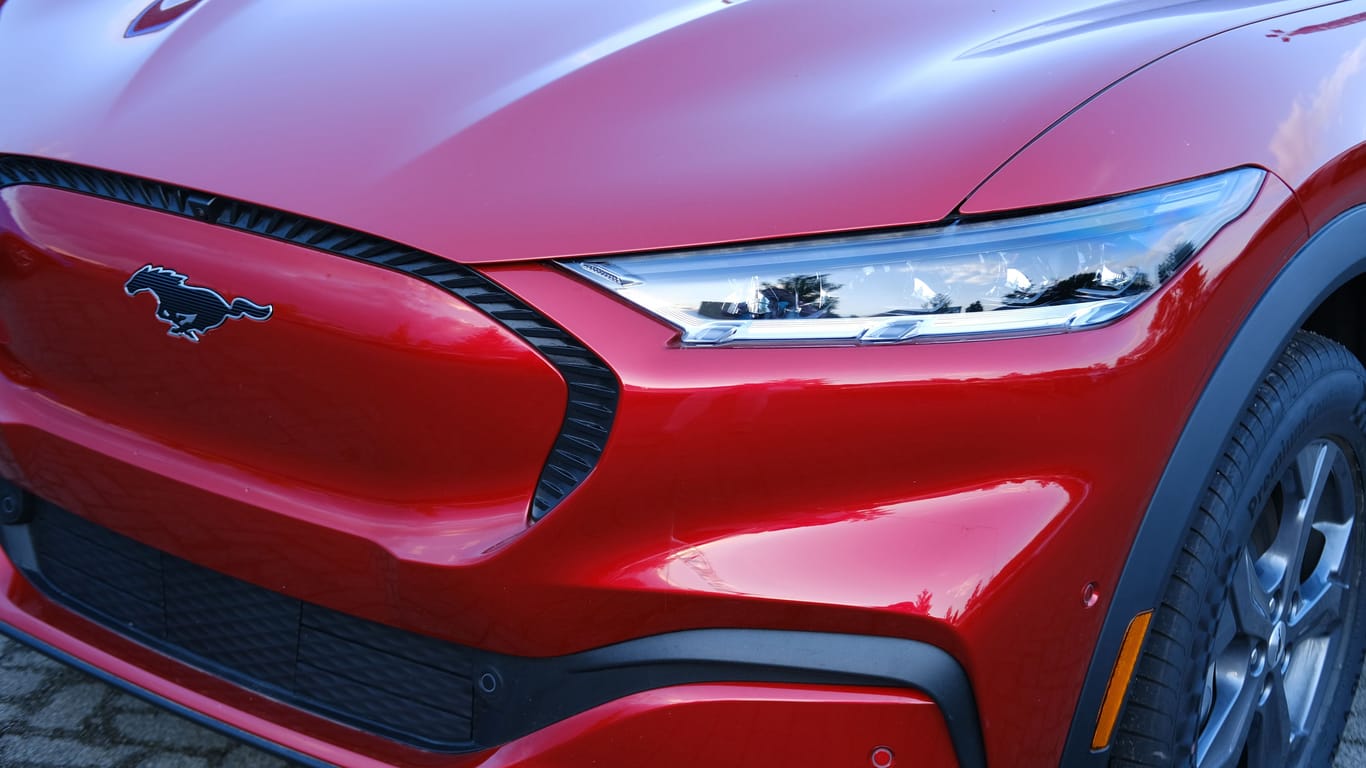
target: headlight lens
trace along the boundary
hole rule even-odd
[[[814,238],[791,243],[564,261],[563,265],[681,329],[685,345],[805,343],[890,343],[953,337],[977,337],[1085,329],[1112,321],[1138,306],[1223,227],[1246,210],[1263,182],[1263,170],[1238,170],[1059,211],[877,235]]]

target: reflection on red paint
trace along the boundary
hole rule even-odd
[[[838,515],[832,521],[814,524],[793,520],[791,525],[743,531],[683,548],[669,556],[658,572],[662,581],[677,589],[692,589],[863,607],[878,607],[958,623],[977,601],[984,589],[1016,560],[1028,560],[1039,537],[1051,527],[1060,524],[1086,494],[1085,484],[1071,478],[1014,481]]]
[[[1278,29],[1270,30],[1265,36],[1269,38],[1279,39],[1283,42],[1290,42],[1291,38],[1308,34],[1342,28],[1366,21],[1366,12],[1324,23],[1305,26],[1288,32]]]
[[[132,37],[157,31],[164,28],[182,16],[198,4],[201,0],[157,0],[139,14],[130,25],[125,33],[125,37]]]

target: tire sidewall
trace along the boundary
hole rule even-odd
[[[1235,563],[1250,539],[1252,528],[1268,499],[1302,449],[1317,438],[1333,439],[1344,451],[1354,472],[1357,513],[1352,535],[1349,565],[1351,590],[1345,608],[1343,636],[1335,647],[1335,657],[1327,660],[1324,673],[1332,676],[1324,690],[1331,699],[1309,726],[1310,747],[1299,766],[1328,766],[1337,738],[1327,738],[1326,728],[1340,729],[1355,686],[1342,684],[1344,673],[1353,677],[1362,660],[1363,638],[1361,630],[1361,576],[1363,561],[1362,460],[1366,455],[1366,432],[1363,428],[1361,403],[1366,395],[1366,383],[1359,369],[1338,368],[1311,372],[1314,378],[1299,392],[1289,387],[1289,400],[1263,397],[1269,384],[1263,382],[1246,418],[1255,418],[1271,430],[1258,445],[1241,445],[1252,460],[1228,510],[1230,516],[1217,550],[1221,553],[1216,567],[1208,572],[1190,665],[1186,678],[1185,710],[1193,716],[1184,718],[1178,744],[1192,753],[1199,726],[1197,719],[1217,623],[1232,586]]]

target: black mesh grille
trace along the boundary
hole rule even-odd
[[[30,527],[37,568],[28,574],[50,596],[89,617],[183,661],[303,709],[419,747],[449,751],[473,749],[474,651],[305,603],[198,566],[109,531],[46,503],[41,503]]]
[[[684,631],[645,637],[557,657],[518,657],[446,643],[295,600],[200,567],[118,535],[27,494],[0,477],[0,496],[23,499],[15,525],[0,525],[0,538],[11,561],[50,599],[185,662],[295,706],[423,748],[451,752],[469,752],[505,744],[551,724],[639,691],[708,682],[742,682],[909,688],[925,692],[942,707],[962,765],[982,765],[979,730],[970,682],[961,667],[944,651],[919,641],[884,637],[767,630],[716,629]]]
[[[568,385],[568,399],[564,420],[534,494],[530,514],[533,521],[542,518],[587,477],[601,457],[616,411],[620,385],[607,365],[582,343],[485,276],[468,267],[398,243],[314,219],[227,198],[156,182],[49,160],[10,155],[0,157],[0,186],[33,185],[53,187],[172,213],[399,271],[445,290],[480,309],[532,345],[558,369]]]

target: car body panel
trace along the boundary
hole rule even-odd
[[[1170,55],[1108,89],[1028,147],[975,192],[960,210],[969,215],[1026,206],[1052,205],[1150,187],[1243,164],[1255,164],[1274,172],[1296,190],[1313,231],[1359,201],[1366,182],[1366,152],[1361,129],[1366,123],[1366,14],[1361,3],[1341,3],[1246,26]]]
[[[704,626],[850,632],[916,638],[954,653],[974,681],[991,758],[1043,765],[1058,755],[1073,701],[1067,693],[1039,700],[1020,713],[1021,690],[1076,690],[1103,613],[1080,598],[1087,583],[1110,584],[1128,543],[1123,521],[1133,521],[1228,328],[1202,319],[1246,312],[1247,298],[1305,236],[1300,211],[1281,184],[1271,177],[1247,217],[1225,229],[1179,278],[1123,321],[1095,331],[1004,341],[881,348],[687,350],[670,343],[677,333],[556,268],[539,265],[492,267],[487,273],[617,364],[624,388],[617,422],[601,465],[562,506],[485,557],[458,559],[466,541],[486,541],[477,525],[435,536],[409,517],[380,524],[352,505],[299,484],[263,482],[60,407],[38,393],[8,381],[0,392],[4,474],[49,499],[170,553],[322,605],[458,643],[528,656],[558,655],[642,636]],[[281,742],[317,756],[312,739],[337,740],[336,731],[301,713],[281,721],[309,736]],[[371,757],[396,754],[381,739],[346,738]],[[67,613],[30,593],[25,609],[45,618]],[[1040,652],[1034,663],[1020,665],[1016,642],[1025,635]],[[982,442],[978,435],[1022,429],[1031,439]],[[230,721],[277,741],[281,734],[254,721]],[[143,681],[164,695],[185,703],[179,691]],[[1076,440],[1079,423],[1095,433],[1090,441]],[[809,440],[779,439],[804,426]],[[58,645],[86,659],[87,649]]]
[[[399,273],[133,206],[51,189],[18,186],[1,192],[0,249],[5,255],[0,287],[7,299],[0,311],[4,370],[29,393],[176,451],[191,450],[208,461],[368,504],[401,507],[409,519],[458,518],[461,510],[489,520],[502,516],[521,528],[532,492],[564,413],[566,388],[558,372],[524,341],[470,305]],[[166,286],[129,295],[134,275],[151,264],[189,276],[185,288],[217,289],[231,302],[242,296],[273,308],[267,320],[228,319],[193,343],[155,315],[159,305],[181,300]],[[509,396],[521,403],[514,413],[474,405]]]
[[[1227,441],[1236,431],[1236,423],[1293,337],[1299,336],[1330,301],[1352,295],[1339,293],[1349,281],[1360,282],[1366,271],[1366,253],[1360,246],[1366,239],[1366,205],[1357,205],[1319,230],[1281,267],[1272,283],[1259,292],[1260,299],[1250,313],[1240,321],[1193,410],[1148,505],[1109,604],[1108,613],[1080,698],[1062,762],[1063,766],[1108,766],[1109,751],[1092,749],[1093,727],[1127,628],[1135,615],[1158,607],[1170,573],[1184,534],[1201,511],[1200,501],[1211,481],[1212,468],[1227,449]]]
[[[1300,6],[1291,2],[1129,0],[1113,3],[1054,0],[1046,3],[831,3],[820,0],[667,0],[569,5],[543,0],[484,6],[433,0],[396,10],[383,6],[281,8],[272,2],[204,2],[161,32],[124,39],[137,2],[8,3],[0,26],[0,72],[42,71],[42,78],[11,78],[0,92],[0,112],[26,116],[0,125],[0,151],[56,158],[196,188],[353,227],[466,263],[639,250],[935,221],[945,216],[1009,156],[1092,94],[1164,53],[1222,30]]]
[[[632,457],[630,464],[609,456],[568,505],[541,523],[575,551],[596,546],[602,529],[590,519],[607,519],[626,538],[648,540],[645,526],[669,519],[671,549],[620,575],[629,582],[673,590],[670,621],[770,621],[915,637],[937,643],[959,657],[974,682],[991,764],[1048,765],[1057,758],[1103,610],[1147,496],[1193,401],[1236,324],[1222,318],[1243,316],[1280,265],[1307,238],[1301,213],[1285,186],[1271,176],[1251,211],[1219,235],[1187,270],[1128,318],[1098,331],[1018,339],[877,349],[679,349],[675,331],[629,309],[595,304],[596,286],[567,287],[555,269],[532,265],[491,268],[487,272],[619,365],[623,405],[612,448]],[[652,497],[653,518],[601,517],[624,488],[628,499]],[[802,586],[832,605],[862,610],[827,613],[796,596]],[[1103,595],[1096,610],[1085,608],[1082,593],[1094,581]],[[760,446],[745,462],[716,446]],[[1059,690],[1022,706],[1019,691]],[[658,480],[639,470],[660,463],[671,469]],[[808,544],[820,535],[840,545],[819,551]],[[1037,656],[1021,663],[1020,637]],[[513,548],[533,545],[536,530]],[[902,586],[900,602],[885,596]]]
[[[168,662],[153,651],[50,605],[5,563],[0,565],[0,631],[24,633],[22,639],[52,652],[56,649],[108,676],[136,695],[173,703],[207,724],[229,723],[286,750],[280,755],[289,759],[366,768],[399,764],[416,768],[528,767],[613,761],[626,766],[647,760],[659,766],[730,765],[792,765],[795,755],[820,759],[823,765],[865,759],[880,746],[928,768],[950,768],[957,765],[941,714],[933,702],[906,689],[760,684],[702,684],[655,689],[613,701],[550,726],[498,749],[467,755],[446,755],[407,749],[303,713],[228,684],[194,668]],[[684,731],[708,734],[681,750],[660,751],[659,739]],[[837,727],[851,738],[795,740],[792,733],[822,733]]]
[[[1130,316],[1095,331],[985,341],[869,347],[681,349],[677,331],[552,264],[521,260],[921,223],[943,218],[1020,147],[1030,146],[970,200],[967,214],[1046,205],[1147,185],[1138,169],[1103,175],[1037,135],[1100,90],[1155,58],[1169,80],[1211,82],[1245,62],[1197,57],[1204,46],[1269,32],[1257,26],[1216,34],[1296,7],[1290,3],[1059,3],[1007,9],[969,1],[921,11],[891,2],[848,7],[815,2],[647,3],[574,14],[552,3],[524,3],[544,40],[513,46],[524,20],[507,7],[470,9],[470,26],[417,25],[406,13],[455,14],[452,4],[318,13],[207,0],[159,33],[121,38],[141,3],[84,4],[8,2],[0,12],[0,73],[41,61],[48,78],[0,87],[0,108],[34,113],[0,125],[0,151],[70,160],[307,214],[469,262],[606,359],[622,385],[610,441],[589,477],[543,521],[526,522],[526,471],[513,480],[482,472],[472,425],[426,408],[434,397],[473,390],[477,424],[517,427],[491,439],[497,451],[545,454],[566,397],[554,371],[496,323],[400,274],[181,218],[22,185],[1,193],[0,279],[24,286],[23,268],[37,264],[31,287],[65,292],[52,266],[64,259],[131,314],[95,335],[63,334],[73,352],[104,355],[116,330],[146,346],[128,360],[152,366],[155,381],[175,380],[190,351],[246,361],[260,350],[243,335],[280,325],[289,336],[266,345],[272,367],[310,357],[349,407],[392,389],[393,359],[371,368],[300,342],[328,332],[378,355],[418,354],[451,375],[411,371],[381,404],[426,451],[415,465],[307,470],[319,453],[370,450],[356,434],[308,435],[263,462],[253,431],[220,408],[185,426],[101,393],[97,371],[80,380],[39,345],[40,292],[27,293],[28,313],[5,320],[0,388],[0,474],[81,515],[170,553],[281,593],[441,640],[524,657],[558,656],[657,634],[716,626],[911,637],[951,652],[971,678],[992,763],[1056,765],[1115,582],[1165,461],[1237,324],[1308,235],[1304,193],[1269,175],[1254,205]],[[800,725],[833,702],[910,717],[926,753],[896,751],[917,764],[948,763],[931,704],[903,692],[726,686],[647,692],[580,714],[496,750],[463,757],[418,752],[270,701],[121,638],[42,597],[0,555],[4,623],[135,685],[291,749],[338,764],[533,765],[584,760],[607,740],[660,739],[678,722],[724,726],[791,706]],[[147,296],[122,296],[123,273],[191,245],[190,281],[273,304],[280,315],[265,325],[233,320],[193,345],[166,335]],[[1190,176],[1216,170],[1134,143],[1091,142],[1095,155]],[[1054,161],[1035,200],[1024,198],[1024,169],[1038,151]],[[516,397],[489,390],[484,353],[507,363]],[[1103,100],[1144,79],[1141,71],[1059,124],[1112,113]],[[1324,131],[1318,158],[1353,157],[1347,132]],[[1298,77],[1320,81],[1341,58],[1308,57]],[[380,297],[336,296],[331,288],[375,281]],[[428,338],[396,333],[425,306]],[[1325,7],[1316,18],[1350,18],[1360,2]],[[784,744],[745,763],[790,761]],[[850,726],[870,750],[878,731]],[[1266,162],[1263,155],[1229,157],[1229,165]],[[83,213],[56,227],[59,209]]]
[[[588,765],[610,761],[618,765],[645,765],[684,768],[701,765],[859,765],[871,762],[878,749],[889,750],[893,759],[931,767],[956,765],[953,752],[933,703],[894,689],[831,689],[729,684],[684,686],[654,690],[625,698],[549,727],[521,744],[512,744],[479,764],[487,768],[530,768],[543,765]],[[702,735],[681,748],[661,751],[656,747],[681,733]],[[813,738],[793,738],[797,734],[812,734]],[[823,737],[837,732],[839,738]]]

